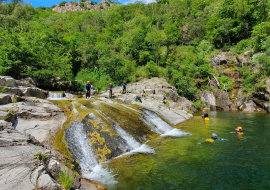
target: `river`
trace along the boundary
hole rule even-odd
[[[270,122],[269,114],[220,111],[209,111],[210,121],[206,123],[202,120],[199,113],[194,115],[194,118],[176,127],[192,134],[192,136],[186,136],[178,138],[170,137],[159,137],[146,144],[155,149],[156,154],[138,154],[117,158],[104,163],[103,167],[107,168],[114,175],[114,179],[119,182],[111,186],[107,189],[117,190],[176,189],[213,189],[217,190],[226,189],[270,189],[270,147],[269,142],[270,130],[269,126]],[[226,140],[211,143],[205,143],[205,139],[209,138],[213,132],[218,135],[218,137]],[[244,135],[230,134],[238,126],[242,126],[244,131]]]
[[[65,100],[73,110],[77,118],[70,127],[65,130],[65,136],[73,156],[80,161],[83,177],[98,181],[106,185],[109,190],[119,190],[184,189],[212,189],[216,190],[229,189],[269,189],[270,185],[270,146],[268,142],[270,134],[270,119],[269,114],[225,111],[209,111],[210,122],[203,121],[199,113],[194,114],[193,118],[177,126],[170,126],[155,114],[146,110],[101,98],[94,98],[90,101],[87,101],[83,99],[72,99],[72,102]],[[221,141],[216,141],[212,143],[206,143],[205,140],[211,137],[212,133],[216,133]],[[245,134],[231,134],[237,126],[242,126]],[[106,155],[115,150],[115,155],[110,160]],[[55,99],[64,99],[58,96],[50,96]]]

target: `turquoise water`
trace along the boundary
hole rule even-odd
[[[168,189],[212,189],[216,190],[227,189],[270,189],[270,145],[269,141],[270,133],[270,114],[261,114],[238,112],[214,111],[209,112],[210,120],[207,124],[200,117],[201,113],[194,116],[194,118],[178,126],[181,129],[192,134],[192,136],[176,138],[168,137],[160,137],[147,144],[155,149],[156,154],[138,154],[115,159],[104,165],[114,174],[118,184],[108,189],[117,190],[146,190],[155,189],[159,190]],[[218,135],[218,138],[226,139],[223,141],[216,141],[213,143],[205,143],[205,139],[209,138],[213,132]],[[238,126],[242,126],[244,131],[244,135],[230,134]]]

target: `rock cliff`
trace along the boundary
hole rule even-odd
[[[81,2],[79,2],[73,1],[69,3],[65,3],[63,6],[55,5],[52,9],[52,10],[60,13],[64,13],[68,11],[83,11],[100,10],[104,10],[109,8],[112,6],[118,6],[121,4],[118,4],[114,1],[102,1],[98,3],[95,3],[91,1]]]
[[[252,61],[257,55],[250,51],[246,51],[243,56],[237,57],[233,54],[228,54],[227,52],[223,52],[219,55],[215,55],[210,61],[214,64],[214,68],[221,71],[223,75],[234,81],[234,84],[231,91],[227,92],[227,86],[222,86],[217,82],[218,78],[214,76],[209,77],[207,85],[213,89],[212,91],[206,90],[201,89],[201,93],[196,97],[203,102],[205,106],[204,109],[208,109],[217,110],[215,109],[224,110],[235,110],[251,112],[270,112],[270,105],[269,101],[270,91],[270,79],[266,79],[263,81],[267,87],[264,91],[263,88],[261,91],[248,93],[243,91],[242,79],[239,67],[243,65],[248,65],[252,68],[252,72],[258,71],[259,64],[253,65]]]

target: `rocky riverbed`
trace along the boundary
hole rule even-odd
[[[52,146],[54,136],[61,128],[66,119],[65,112],[49,101],[44,99],[48,97],[48,92],[38,88],[26,81],[13,80],[13,78],[2,76],[0,79],[0,87],[1,91],[0,96],[0,158],[0,186],[4,189],[50,189],[65,189],[58,182],[59,175],[64,171],[74,176],[75,180],[74,185],[71,189],[95,189],[107,189],[103,185],[80,178],[74,174],[72,170],[65,166],[62,155]]]

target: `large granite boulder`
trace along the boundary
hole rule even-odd
[[[7,104],[12,102],[11,98],[9,94],[0,94],[0,105],[2,105]]]
[[[0,76],[0,86],[11,87],[16,87],[17,86],[15,82],[15,79],[11,78],[13,77],[5,76]]]
[[[214,92],[204,91],[200,96],[201,101],[205,104],[205,106],[209,107],[208,108],[212,107],[214,110],[216,107],[216,98],[214,94],[212,93]]]

